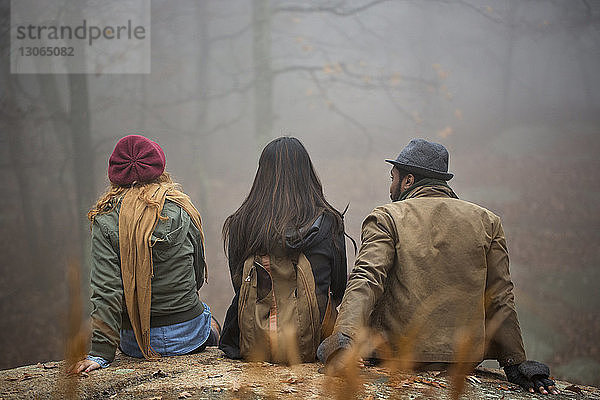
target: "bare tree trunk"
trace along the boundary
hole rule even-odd
[[[89,236],[88,224],[85,217],[92,204],[94,197],[94,154],[92,146],[90,120],[89,99],[87,76],[84,74],[68,74],[68,80],[70,99],[69,123],[73,154],[73,162],[77,204],[80,235],[83,243],[88,242],[84,239]]]
[[[508,33],[508,38],[506,44],[506,53],[504,59],[505,60],[502,77],[502,86],[503,90],[502,95],[502,125],[506,127],[508,126],[510,100],[512,73],[512,66],[514,54],[514,50],[515,42],[517,38],[515,26],[518,3],[513,1],[508,4],[509,5],[507,21]]]
[[[83,287],[82,294],[84,299],[89,299],[89,277],[91,255],[89,225],[86,215],[94,199],[94,166],[95,156],[92,145],[90,119],[88,76],[84,74],[75,74],[71,73],[67,75],[69,99],[67,117],[67,123],[69,128],[70,140],[72,146],[74,179],[77,208],[76,223],[80,245],[78,253],[82,270],[81,274]],[[78,20],[82,19],[78,0],[67,0],[66,4],[73,20]],[[81,54],[78,61],[83,62],[84,58]],[[88,300],[86,309],[91,305]]]
[[[16,179],[19,191],[19,197],[24,226],[24,232],[26,239],[26,254],[24,254],[25,270],[31,270],[35,264],[35,255],[39,253],[39,229],[36,218],[34,199],[36,198],[32,185],[32,179],[27,170],[28,158],[25,144],[26,134],[23,126],[24,112],[18,107],[14,83],[20,75],[10,73],[10,62],[8,56],[0,64],[0,77],[4,83],[5,91],[0,98],[1,110],[4,128],[3,133],[8,139],[10,163]],[[0,35],[0,54],[8,55],[10,47],[8,30]],[[8,26],[8,18],[2,18],[3,26]],[[46,283],[41,280],[37,282],[43,287]],[[7,8],[2,7],[2,13],[9,12]]]
[[[273,73],[271,65],[271,15],[270,0],[253,0],[253,59],[255,86],[254,93],[254,102],[255,134],[258,145],[260,149],[268,140],[272,136],[273,113]]]
[[[198,47],[196,53],[197,54],[196,65],[196,89],[199,96],[199,102],[196,115],[195,128],[196,135],[192,139],[192,145],[193,153],[192,157],[195,174],[199,186],[198,191],[199,204],[197,205],[204,218],[208,219],[207,195],[208,187],[208,181],[206,167],[206,157],[210,154],[209,141],[204,135],[204,129],[206,126],[208,103],[207,95],[209,86],[208,81],[208,61],[210,57],[210,44],[209,40],[207,3],[202,1],[196,4],[196,20],[198,21],[194,26],[198,27],[196,32]]]

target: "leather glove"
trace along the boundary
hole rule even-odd
[[[535,392],[537,391],[544,394],[552,393],[553,394],[558,394],[558,391],[556,390],[554,381],[549,378],[550,371],[548,366],[542,363],[535,361],[525,361],[524,363],[504,367],[505,373],[509,382],[516,384],[531,392]]]

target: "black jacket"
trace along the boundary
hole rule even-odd
[[[329,213],[324,213],[306,230],[301,231],[301,237],[293,236],[286,237],[287,248],[293,251],[301,251],[310,262],[314,277],[316,290],[316,294],[321,320],[324,316],[330,291],[334,307],[338,306],[341,302],[347,282],[347,265],[345,243],[343,229],[337,234],[332,233],[334,218]],[[219,348],[223,351],[227,357],[237,359],[241,358],[239,348],[238,305],[241,280],[234,272],[238,270],[240,266],[232,265],[230,257],[230,271],[235,295],[227,311],[219,344]]]

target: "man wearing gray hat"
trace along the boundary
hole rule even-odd
[[[420,139],[412,139],[395,160],[385,160],[392,164],[390,194],[392,203],[375,208],[363,221],[360,250],[349,278],[333,333],[320,344],[318,358],[327,364],[328,373],[338,374],[348,360],[349,349],[353,344],[366,345],[367,353],[360,356],[372,357],[373,346],[375,358],[398,361],[401,366],[419,369],[440,369],[459,364],[474,367],[485,359],[496,359],[504,369],[509,380],[532,392],[557,393],[546,365],[533,361],[527,361],[515,308],[506,242],[500,218],[485,208],[459,199],[447,183],[453,176],[448,170],[448,152],[443,145]],[[375,336],[381,339],[376,346]]]

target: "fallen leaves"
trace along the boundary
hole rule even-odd
[[[290,378],[280,381],[283,383],[294,384],[301,383],[305,380],[302,378],[288,377]]]
[[[178,399],[186,399],[192,397],[192,394],[186,391],[184,391],[180,393],[179,392]]]
[[[23,375],[22,376],[14,377],[9,377],[5,379],[8,381],[16,381],[18,382],[32,379],[38,376],[40,376],[40,374],[35,374],[23,373]]]
[[[57,362],[48,362],[46,363],[38,363],[37,362],[36,367],[46,369],[51,369],[58,368],[60,364]]]
[[[114,373],[119,374],[126,374],[131,373],[136,371],[133,369],[127,368],[123,368],[121,369],[117,369],[113,371]]]
[[[437,135],[442,138],[446,138],[454,133],[454,131],[451,126],[446,126],[445,128],[439,131],[438,131]]]
[[[582,394],[583,392],[583,390],[579,387],[575,385],[571,385],[566,387],[565,386],[565,390],[568,390],[574,392],[578,394]]]
[[[498,389],[505,391],[520,391],[521,389],[521,388],[517,386],[501,385],[497,387],[500,388]]]
[[[419,383],[439,388],[448,388],[447,384],[443,383],[444,382],[439,382],[429,379],[421,377],[415,377],[414,379],[413,377],[413,382]]]
[[[167,377],[167,374],[163,372],[163,371],[159,369],[152,374],[152,378],[162,378]]]

